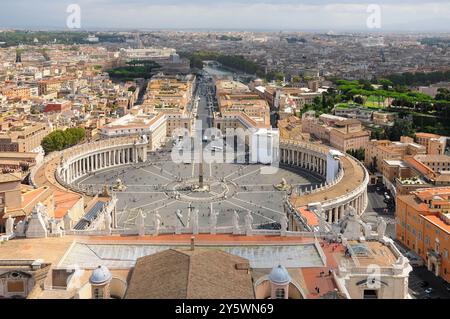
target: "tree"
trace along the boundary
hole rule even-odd
[[[60,130],[56,130],[48,135],[42,140],[41,144],[46,154],[50,153],[54,151],[60,151],[68,147],[70,147],[80,142],[85,136],[85,130],[82,128],[69,128],[64,131]]]
[[[387,79],[381,79],[378,83],[382,85],[383,90],[389,90],[391,86],[392,88],[394,84],[392,81],[391,81]]]
[[[357,149],[353,149],[347,150],[347,153],[354,157],[360,161],[364,161],[365,157],[365,150],[364,148],[361,148]]]
[[[292,78],[292,82],[295,83],[299,83],[301,80],[300,76],[296,75],[295,74]]]
[[[407,118],[403,118],[401,119],[397,119],[392,127],[391,127],[387,129],[387,133],[389,140],[394,141],[399,141],[401,136],[407,136],[414,137],[415,133],[415,131],[413,128],[413,122],[411,119]]]

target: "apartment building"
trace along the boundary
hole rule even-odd
[[[0,93],[5,96],[6,96],[8,100],[17,100],[15,99],[25,100],[29,99],[31,96],[31,88],[26,86],[9,86],[0,90]]]
[[[450,282],[450,264],[449,260],[450,240],[450,187],[439,188],[419,189],[407,195],[402,195],[397,197],[396,219],[396,233],[397,239],[424,259],[429,270],[437,276],[441,277],[448,282]]]
[[[426,148],[423,146],[413,142],[407,137],[401,137],[401,141],[377,140],[372,140],[368,142],[365,148],[365,157],[364,164],[368,167],[372,167],[381,173],[383,170],[383,160],[402,160],[405,156],[409,155],[426,154]]]
[[[409,156],[405,157],[405,161],[413,168],[417,171],[423,176],[425,180],[432,184],[436,186],[445,186],[450,185],[450,156],[444,155],[430,155],[423,155]]]
[[[270,117],[270,109],[268,103],[257,94],[251,93],[248,87],[240,82],[224,80],[215,80],[216,95],[220,112],[214,113],[214,126],[226,135],[227,129],[235,129],[240,128],[244,130],[253,129],[267,129],[271,128]]]
[[[266,127],[270,127],[270,110],[266,100],[260,99],[257,95],[249,93],[251,94],[235,94],[219,95],[218,98],[219,111],[222,114],[226,112],[242,112],[246,114],[257,122],[261,125]]]
[[[415,142],[426,147],[427,151],[427,154],[439,155],[443,155],[445,152],[447,138],[439,135],[427,133],[416,133],[415,138],[414,137]]]
[[[149,82],[147,92],[144,103],[144,109],[146,113],[160,113],[165,115],[166,123],[166,134],[169,138],[175,133],[177,129],[192,131],[194,124],[194,120],[189,110],[189,106],[192,101],[192,97],[194,88],[195,77],[189,75],[184,77],[166,76],[159,76],[154,78]]]
[[[160,147],[165,143],[167,127],[166,120],[166,115],[162,113],[145,115],[141,113],[136,115],[128,114],[108,124],[101,127],[101,136],[104,138],[110,138],[124,136],[147,136],[149,143],[149,149],[154,150]]]
[[[355,119],[349,119],[327,114],[322,114],[318,119],[315,115],[315,111],[309,111],[304,114],[302,118],[302,132],[310,134],[316,138],[321,140],[335,148],[346,153],[349,150],[356,150],[361,148],[365,148],[370,139],[370,132],[364,129],[360,121]]]
[[[51,128],[47,124],[41,123],[20,123],[22,124],[15,125],[11,127],[7,130],[0,133],[0,152],[34,152],[39,149],[43,138],[51,132]]]

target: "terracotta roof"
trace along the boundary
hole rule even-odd
[[[305,207],[301,207],[298,211],[302,216],[306,218],[308,225],[313,226],[317,226],[319,225],[319,221],[317,216],[306,208]]]
[[[426,133],[420,132],[415,134],[417,138],[439,138],[442,136],[434,134],[430,133]]]
[[[450,233],[450,225],[444,222],[442,219],[435,215],[431,215],[423,216],[422,214],[421,218],[422,217],[431,223],[448,233]]]
[[[57,218],[62,218],[66,215],[67,211],[71,209],[82,197],[82,196],[75,193],[66,192],[57,190],[54,193],[55,204],[54,217]]]
[[[237,299],[241,298],[250,299],[254,298],[253,284],[249,270],[236,270],[236,264],[247,264],[248,260],[217,250],[195,248],[195,250],[179,250],[171,249],[138,259],[134,268],[125,298],[130,299]]]

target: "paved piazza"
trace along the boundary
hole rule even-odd
[[[285,191],[278,191],[274,186],[280,184],[284,177],[289,185],[311,187],[324,181],[300,169],[280,168],[276,174],[268,175],[259,173],[262,165],[224,164],[215,163],[209,164],[205,163],[203,168],[204,174],[204,184],[209,187],[209,192],[196,192],[191,189],[191,185],[198,185],[199,164],[177,164],[172,161],[168,151],[150,155],[146,163],[135,164],[108,169],[91,174],[75,182],[80,185],[100,191],[105,185],[114,185],[119,177],[126,187],[124,191],[116,193],[118,200],[117,212],[118,228],[125,228],[134,227],[139,207],[147,214],[146,221],[146,226],[152,226],[153,218],[152,214],[156,209],[162,218],[162,226],[175,226],[177,217],[176,210],[182,210],[182,223],[188,228],[191,211],[195,209],[199,209],[199,227],[208,226],[209,221],[208,217],[211,210],[218,212],[218,226],[232,226],[232,215],[234,210],[238,211],[242,224],[247,211],[252,211],[254,222],[254,227],[265,227],[278,222],[283,212],[283,199],[285,195]]]

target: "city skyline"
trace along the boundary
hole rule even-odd
[[[80,6],[81,12],[80,20],[81,26],[80,31],[108,29],[113,30],[129,29],[152,30],[212,30],[287,31],[309,31],[406,32],[449,32],[450,28],[446,22],[447,18],[450,14],[450,3],[440,0],[424,3],[416,0],[367,2],[361,3],[351,0],[304,1],[286,0],[279,1],[265,0],[244,1],[238,0],[209,2],[201,0],[186,2],[175,0],[164,1],[158,0],[136,0],[124,2],[112,0],[104,0],[90,1],[82,0],[75,3]],[[39,29],[67,29],[66,21],[70,14],[67,9],[74,1],[63,1],[45,0],[38,3],[27,0],[2,3],[3,10],[0,14],[0,28]],[[380,11],[379,27],[369,27],[367,21],[374,12],[368,5],[379,5]]]

